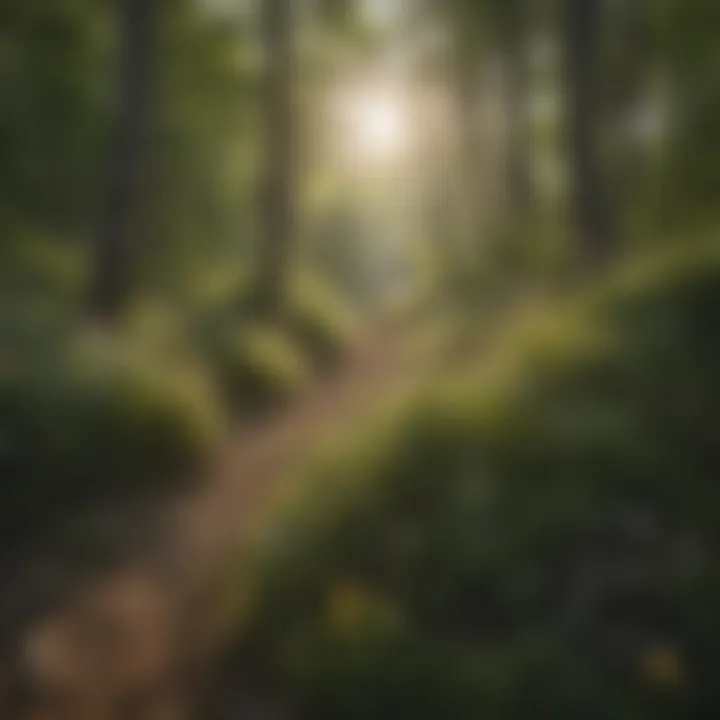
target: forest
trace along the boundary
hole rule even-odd
[[[720,397],[720,11],[718,0],[3,0],[0,4],[0,719],[17,720],[661,720],[717,718],[720,701],[720,435],[714,413]]]

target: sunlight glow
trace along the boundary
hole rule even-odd
[[[384,157],[394,153],[402,148],[406,135],[406,119],[400,104],[389,97],[368,98],[358,109],[358,140],[363,149],[375,155]]]
[[[341,123],[344,147],[351,157],[362,165],[384,163],[397,159],[407,147],[410,137],[410,124],[406,104],[400,94],[387,89],[371,87],[356,90],[343,98],[341,105]]]

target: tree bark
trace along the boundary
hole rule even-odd
[[[600,82],[600,64],[602,9],[603,0],[565,0],[565,67],[567,102],[570,175],[571,212],[577,240],[583,258],[592,266],[603,265],[612,255],[616,248],[612,210],[605,182],[601,158],[600,137],[602,108]]]
[[[466,249],[472,246],[475,240],[474,236],[477,231],[478,208],[477,187],[478,170],[477,166],[479,154],[476,105],[477,101],[477,76],[474,65],[465,54],[459,52],[456,61],[454,84],[455,108],[457,123],[457,182],[455,193],[457,198],[456,209],[456,230],[461,248]]]
[[[530,85],[527,6],[523,3],[516,2],[510,12],[501,43],[503,57],[506,129],[505,153],[506,157],[506,187],[508,211],[513,220],[527,217],[531,209],[533,196],[530,163],[528,108]]]
[[[91,291],[91,310],[101,320],[112,322],[121,315],[131,292],[134,279],[143,185],[152,129],[156,91],[161,0],[117,0],[119,32],[118,93],[115,123],[110,142],[104,194],[95,242],[95,255]]]
[[[265,99],[265,125],[266,139],[265,174],[261,186],[260,231],[256,285],[256,298],[258,309],[265,314],[277,314],[283,305],[296,219],[296,116],[294,104],[295,68],[293,0],[263,0],[262,15],[262,29],[266,56]]]

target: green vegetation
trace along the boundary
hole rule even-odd
[[[293,397],[306,383],[310,375],[310,370],[302,354],[285,335],[270,327],[254,326],[247,324],[218,339],[211,362],[227,402],[237,412],[256,412],[275,407]]]
[[[100,4],[81,0],[12,0],[0,13],[0,148],[4,160],[0,174],[0,539],[3,549],[33,534],[33,525],[71,520],[78,511],[184,487],[198,473],[222,433],[239,416],[251,418],[292,399],[312,377],[341,356],[347,343],[334,300],[289,303],[287,318],[256,318],[229,302],[253,285],[256,253],[251,237],[261,156],[257,149],[263,73],[246,16],[212,11],[196,1]]]
[[[197,314],[193,322],[193,344],[199,348],[211,373],[215,378],[231,413],[246,415],[274,408],[296,395],[313,376],[321,375],[336,366],[351,347],[354,340],[354,326],[341,298],[329,291],[321,291],[318,284],[312,285],[308,282],[298,284],[278,318],[258,317],[253,308],[251,289],[245,286],[231,295],[231,299],[221,298]]]
[[[0,522],[3,539],[7,533],[29,532],[32,525],[60,519],[80,506],[145,495],[176,486],[197,472],[220,436],[223,422],[211,391],[201,373],[192,367],[158,361],[141,348],[100,333],[88,334],[58,341],[32,345],[33,354],[18,343],[15,350],[5,345],[0,372],[0,408],[2,487]]]
[[[714,419],[720,396],[717,374],[720,344],[711,329],[720,307],[720,255],[714,253],[651,272],[636,273],[597,294],[568,320],[543,322],[516,341],[491,376],[442,384],[387,427],[376,429],[349,451],[323,463],[311,473],[306,494],[272,522],[256,556],[241,564],[238,607],[242,628],[235,677],[245,678],[251,698],[256,677],[265,679],[293,717],[389,718],[398,716],[458,718],[527,718],[539,707],[552,718],[709,717],[716,700],[712,678],[718,661],[716,607],[720,579],[716,568],[717,448]]]
[[[332,369],[351,348],[355,338],[356,328],[348,308],[344,306],[343,301],[327,288],[323,288],[320,277],[313,281],[306,277],[306,282],[297,288],[283,320],[284,327],[309,356],[313,364],[320,370]]]
[[[330,324],[331,310],[301,308],[283,324],[260,323],[236,313],[203,315],[194,332],[188,320],[160,304],[143,303],[129,316],[121,331],[112,334],[103,329],[80,329],[70,308],[53,307],[40,293],[32,304],[22,299],[8,300],[0,324],[2,359],[0,366],[0,429],[3,437],[0,461],[3,476],[0,526],[8,533],[29,532],[28,523],[37,514],[50,521],[95,503],[105,503],[164,490],[177,490],[194,477],[232,418],[251,418],[277,408],[295,397],[315,375],[340,358],[349,340]],[[58,272],[50,267],[49,278],[55,278]]]
[[[720,659],[717,437],[720,289],[717,196],[720,178],[720,2],[708,0],[0,0],[0,589],[27,558],[70,566],[87,546],[99,566],[111,555],[163,564],[175,548],[185,556],[168,570],[189,573],[188,598],[207,598],[205,584],[234,534],[234,520],[252,525],[252,512],[317,438],[329,445],[381,395],[388,401],[427,379],[428,388],[397,416],[387,413],[310,471],[295,503],[271,513],[266,538],[233,571],[240,590],[231,614],[240,627],[228,666],[232,700],[218,715],[227,718],[248,695],[248,716],[352,720],[420,718],[458,720],[709,718],[719,714],[714,669]],[[16,628],[15,593],[0,602],[0,716],[57,717],[57,708],[7,708],[5,695],[29,696],[25,628]],[[75,671],[36,694],[63,698],[63,716],[145,715],[158,689],[145,677],[135,687],[108,677],[88,713],[67,705],[83,695]],[[183,496],[182,513],[171,500],[226,471],[229,480]],[[77,636],[153,637],[103,627]],[[205,647],[205,637],[169,640],[173,648]],[[185,683],[161,671],[162,692]],[[236,433],[238,452],[214,455]]]

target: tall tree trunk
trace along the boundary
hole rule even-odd
[[[474,236],[477,231],[478,209],[477,187],[479,151],[478,146],[478,128],[476,106],[478,97],[477,90],[477,74],[473,60],[460,50],[455,60],[454,95],[457,131],[456,157],[457,161],[456,212],[456,230],[462,251],[470,248],[475,240]]]
[[[612,134],[611,162],[616,198],[616,211],[622,218],[636,214],[645,197],[648,187],[646,174],[648,170],[646,149],[634,133],[635,129],[632,124],[636,118],[635,114],[641,107],[640,103],[651,98],[653,75],[652,70],[657,60],[653,55],[651,32],[652,0],[635,0],[629,3],[618,4],[611,19],[615,41],[615,51],[612,55],[610,66],[609,126]]]
[[[571,209],[578,243],[584,259],[592,266],[602,265],[610,258],[616,249],[612,211],[604,179],[600,148],[600,136],[602,108],[600,86],[601,25],[603,0],[564,0],[565,18],[565,68],[568,111],[568,128],[571,181]]]
[[[91,310],[101,319],[112,322],[120,316],[133,286],[143,182],[145,174],[153,122],[156,88],[161,0],[116,0],[119,30],[118,94],[115,124],[110,143],[105,190],[95,242],[95,256],[91,292]]]
[[[531,178],[528,115],[530,84],[529,47],[527,7],[525,3],[515,2],[506,21],[506,26],[502,31],[501,47],[504,77],[506,132],[506,187],[508,212],[513,220],[526,218],[532,206],[532,182]]]
[[[287,277],[296,219],[296,136],[294,98],[295,64],[293,0],[263,0],[263,37],[266,55],[265,120],[266,141],[265,174],[261,191],[261,228],[258,251],[258,262],[256,284],[256,299],[260,312],[275,315],[282,307],[287,284]]]

